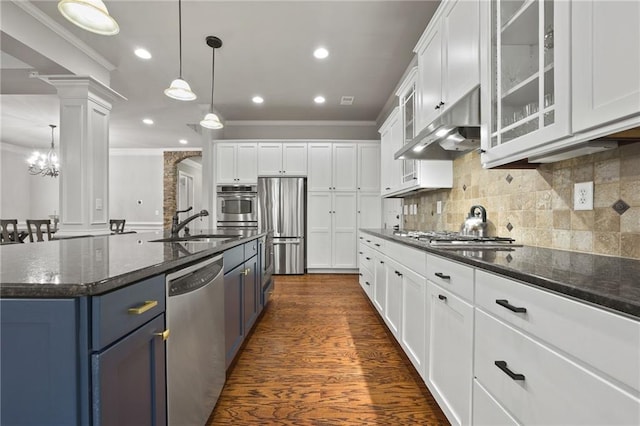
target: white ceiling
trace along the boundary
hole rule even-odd
[[[375,121],[413,57],[412,50],[440,1],[206,1],[182,0],[183,75],[198,96],[195,102],[181,102],[167,98],[162,92],[178,74],[178,1],[131,1],[105,0],[108,10],[120,25],[120,34],[111,37],[95,35],[74,26],[59,14],[56,1],[33,1],[33,5],[117,67],[111,73],[111,87],[129,100],[113,104],[110,125],[110,146],[114,148],[185,148],[177,142],[181,137],[189,140],[189,147],[201,147],[200,136],[188,125],[199,122],[210,104],[212,49],[205,44],[205,36],[214,35],[222,38],[223,46],[216,51],[214,107],[226,121],[291,120]],[[25,64],[42,73],[49,63],[32,60],[33,52],[22,52],[14,47],[10,56],[2,55],[1,141],[26,146],[47,146],[50,138],[49,123],[58,123],[58,102],[53,90],[40,80],[28,78],[28,69],[20,68]],[[145,62],[132,54],[135,47],[145,47],[154,57]],[[325,46],[331,55],[323,61],[313,58],[312,53],[317,46]],[[356,96],[353,106],[339,106],[342,95]],[[328,100],[324,105],[315,105],[312,100],[319,93]],[[263,105],[255,105],[250,101],[255,94],[266,99]],[[147,126],[140,121],[145,117],[153,118],[155,125]],[[3,52],[11,45],[3,32]]]

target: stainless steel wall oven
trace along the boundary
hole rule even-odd
[[[258,210],[257,189],[257,185],[217,185],[217,218],[218,226],[226,228],[232,227],[237,228],[257,228]]]

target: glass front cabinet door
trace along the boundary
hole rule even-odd
[[[396,93],[399,99],[399,104],[403,126],[403,145],[411,142],[417,132],[416,131],[417,128],[415,120],[416,104],[416,85],[417,67],[413,67],[409,72]],[[417,173],[416,160],[402,160],[402,184],[413,184],[417,177]]]
[[[570,65],[570,2],[563,0],[494,0],[490,2],[483,2],[485,20],[490,22],[489,29],[485,27],[484,48],[489,51],[482,69],[483,85],[489,89],[489,96],[485,95],[482,106],[483,120],[486,126],[483,133],[483,149],[482,162],[485,167],[492,167],[524,159],[545,145],[570,134]]]

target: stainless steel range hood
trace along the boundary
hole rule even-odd
[[[440,159],[453,159],[464,153],[480,148],[480,87],[478,86],[470,92],[454,105],[449,108],[393,155],[395,159],[416,159],[421,160]]]

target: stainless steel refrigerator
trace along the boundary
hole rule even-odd
[[[274,274],[304,274],[306,267],[305,233],[306,229],[306,178],[300,177],[258,177],[258,228],[263,231],[273,230]]]

